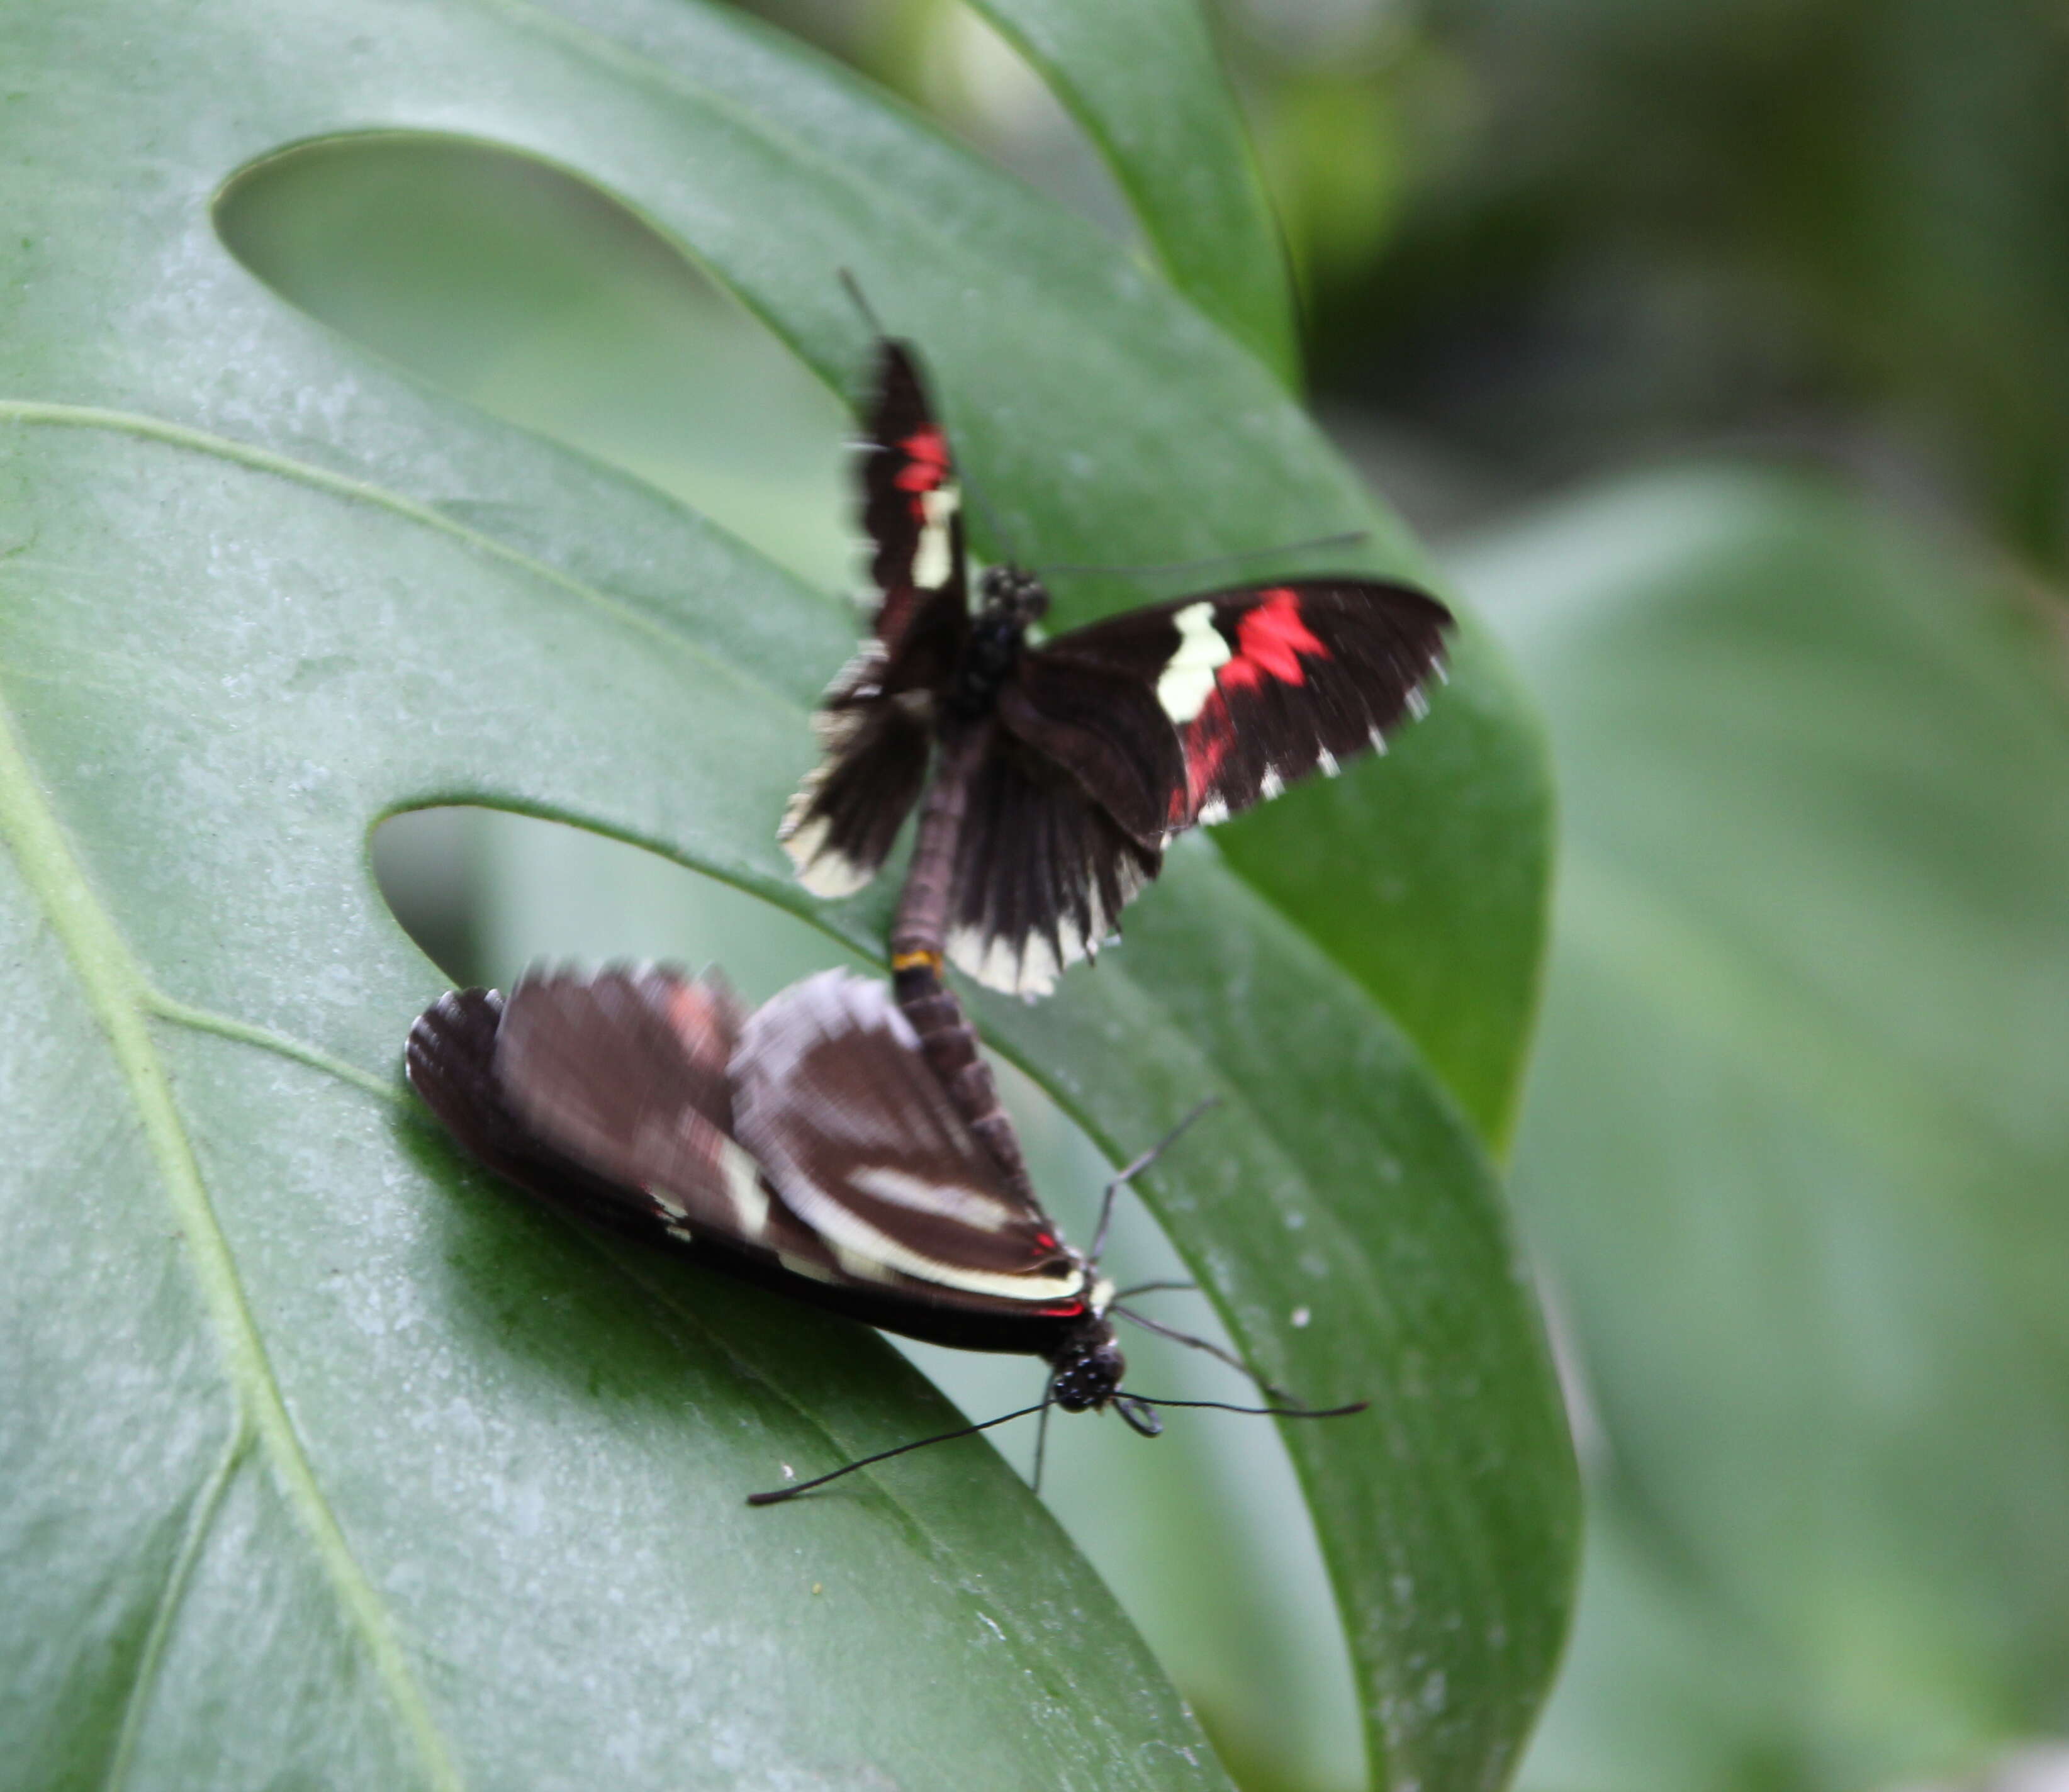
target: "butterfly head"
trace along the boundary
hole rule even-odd
[[[1054,1358],[1049,1392],[1055,1404],[1067,1412],[1101,1409],[1114,1398],[1126,1371],[1125,1360],[1108,1322],[1101,1318],[1092,1320],[1072,1334]]]
[[[1012,565],[986,568],[979,581],[979,623],[994,624],[1021,631],[1043,618],[1050,605],[1050,595],[1040,579],[1030,572]]]

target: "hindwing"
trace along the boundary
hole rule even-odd
[[[1079,1302],[1086,1273],[1041,1209],[1008,1182],[926,1062],[912,1027],[882,983],[835,971],[810,978],[775,998],[748,1020],[734,1055],[732,1076],[738,1138],[765,1166],[790,1209],[828,1242],[847,1275],[864,1280],[901,1277],[950,1296],[1053,1307]]]

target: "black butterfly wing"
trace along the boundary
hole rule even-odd
[[[780,1205],[753,1161],[732,1138],[728,1061],[741,1022],[738,1003],[723,986],[661,968],[527,976],[506,999],[491,990],[457,991],[442,998],[413,1026],[405,1054],[410,1081],[461,1143],[490,1168],[565,1210],[665,1247],[715,1244],[832,1279],[838,1272],[828,1248]]]
[[[913,349],[907,343],[885,338],[878,343],[872,395],[864,416],[859,469],[862,492],[861,524],[871,544],[871,579],[881,595],[872,632],[894,659],[927,599],[963,582],[960,490],[951,454]]]
[[[494,1076],[494,1049],[505,1002],[500,991],[472,988],[447,993],[414,1022],[406,1043],[405,1062],[407,1077],[426,1104],[470,1153],[495,1172],[553,1198],[556,1192],[539,1186],[539,1182],[566,1167],[553,1158],[511,1109]],[[571,1204],[582,1205],[571,1189],[564,1197]]]
[[[1121,908],[1161,867],[1161,844],[1145,845],[1118,823],[1058,761],[1001,728],[973,774],[955,852],[945,949],[951,961],[986,986],[1026,995],[1047,994],[1063,967],[1092,954],[1114,930]]]
[[[1344,761],[1369,748],[1383,749],[1387,732],[1422,706],[1422,686],[1439,667],[1451,613],[1432,596],[1402,583],[1335,578],[1295,581],[1198,596],[1128,613],[1067,634],[1039,651],[1022,682],[1024,703],[1001,717],[1069,769],[1091,795],[1133,830],[1144,822],[1145,786],[1161,782],[1158,823],[1165,835],[1228,818],[1318,768],[1332,774]],[[1116,777],[1116,757],[1081,745],[1053,692],[1092,678],[1131,685],[1130,727],[1147,732],[1151,703],[1175,737],[1178,752],[1126,758],[1127,776]],[[1030,708],[1041,720],[1031,727],[1021,718]]]
[[[913,1030],[884,984],[836,971],[810,978],[779,994],[746,1022],[733,1059],[733,1094],[737,1137],[765,1166],[789,1209],[828,1244],[843,1273],[857,1282],[887,1284],[920,1300],[1039,1317],[1070,1317],[1083,1310],[1088,1275],[1030,1196],[1014,1192],[924,1058]]]
[[[973,778],[951,902],[950,957],[980,982],[1015,994],[1046,994],[1061,967],[1095,952],[1128,899],[1157,872],[1168,839],[1195,823],[1219,822],[1317,768],[1328,771],[1383,738],[1420,700],[1420,686],[1439,666],[1451,613],[1434,598],[1404,585],[1324,578],[1245,588],[1145,607],[1074,631],[1025,653],[998,700],[998,746]]]
[[[887,339],[879,343],[872,398],[866,411],[859,460],[863,525],[872,544],[871,575],[879,594],[870,637],[827,692],[816,719],[822,757],[790,803],[777,834],[806,887],[822,897],[843,896],[867,884],[879,869],[924,781],[936,702],[953,676],[968,629],[967,565],[953,462],[910,346]]]

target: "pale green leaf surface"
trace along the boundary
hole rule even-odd
[[[944,1451],[794,1512],[749,1513],[745,1490],[925,1431],[941,1405],[850,1329],[696,1273],[585,1243],[463,1174],[395,1084],[400,1033],[437,984],[379,903],[365,862],[369,827],[396,806],[466,798],[585,819],[798,907],[770,825],[810,750],[805,712],[851,636],[839,610],[640,487],[406,382],[281,304],[222,250],[209,203],[234,170],[289,143],[343,129],[431,128],[512,142],[594,175],[659,222],[829,369],[859,347],[829,272],[853,264],[942,361],[952,419],[1018,532],[1108,557],[1283,540],[1366,513],[1361,497],[1260,368],[1097,240],[776,40],[693,6],[222,8],[171,31],[149,8],[11,16],[0,202],[14,227],[0,333],[0,667],[10,974],[46,1018],[0,1049],[18,1170],[6,1179],[22,1400],[9,1409],[7,1697],[24,1786],[308,1775],[337,1783],[1067,1785],[1215,1784],[1211,1755],[1124,1621],[1034,1504],[983,1450]],[[1371,1736],[1398,1779],[1491,1786],[1516,1748],[1557,1646],[1572,1541],[1571,1474],[1532,1313],[1472,1133],[1382,1011],[1200,849],[1147,904],[1137,957],[1000,1031],[1106,1139],[1135,1142],[1217,1084],[1258,1116],[1241,1200],[1205,1201],[1186,1247],[1243,1349],[1302,1386],[1374,1393],[1376,1414],[1293,1439],[1349,1627]],[[1447,704],[1429,729],[1475,730],[1523,814],[1540,801],[1529,733],[1496,701]],[[1286,1246],[1289,1211],[1328,1231],[1342,1305],[1289,1339],[1280,1315],[1316,1272]],[[1006,316],[1034,382],[980,384]],[[1467,899],[1452,927],[1533,923]],[[857,944],[879,937],[868,902],[840,923]]]

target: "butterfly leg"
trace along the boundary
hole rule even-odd
[[[1034,1451],[1032,1483],[1032,1490],[1039,1496],[1041,1488],[1045,1458],[1047,1435],[1053,1401],[1044,1399],[1038,1421],[1037,1437]]]
[[[1094,1267],[1100,1259],[1119,1191],[1149,1168],[1204,1113],[1221,1104],[1219,1096],[1210,1096],[1194,1106],[1168,1133],[1132,1161],[1107,1186],[1088,1261]]]

